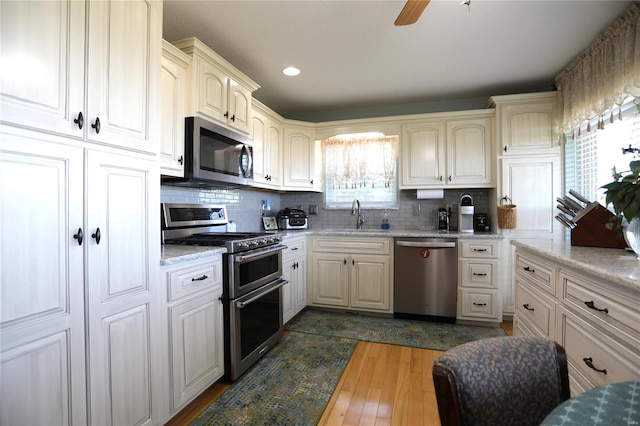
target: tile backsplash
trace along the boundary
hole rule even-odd
[[[356,219],[350,214],[350,210],[323,208],[323,193],[296,192],[282,193],[251,189],[215,189],[187,188],[163,185],[161,189],[161,202],[166,203],[203,203],[226,204],[229,218],[236,222],[238,231],[254,232],[262,230],[261,207],[263,201],[269,200],[272,209],[265,214],[273,217],[283,207],[300,207],[308,213],[311,205],[318,206],[317,215],[309,215],[309,224],[311,229],[330,229],[355,228]],[[437,209],[452,204],[454,209],[451,219],[451,226],[458,226],[457,211],[458,204],[462,194],[469,193],[473,197],[476,213],[488,213],[492,226],[495,219],[495,206],[489,204],[489,189],[471,189],[467,190],[444,190],[444,199],[417,199],[415,190],[400,190],[399,208],[387,210],[391,229],[404,230],[418,229],[434,231],[437,227]],[[379,228],[385,210],[364,209],[362,211],[366,220],[364,227],[368,229]]]

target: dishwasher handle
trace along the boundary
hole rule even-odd
[[[438,242],[416,241],[395,241],[396,246],[405,247],[433,248],[456,248],[456,241],[448,242]]]

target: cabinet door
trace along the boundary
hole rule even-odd
[[[344,254],[321,253],[313,255],[312,268],[312,281],[311,292],[312,290],[311,302],[318,305],[345,306],[349,306],[349,270],[346,268],[348,255]]]
[[[471,185],[478,186],[491,185],[493,181],[492,164],[492,141],[491,118],[473,119],[451,121],[447,121],[447,172],[446,183],[453,185]]]
[[[73,121],[84,108],[85,1],[13,1],[3,2],[0,18],[2,69],[0,73],[1,106],[3,122],[49,131],[79,138],[83,137],[83,130]],[[89,124],[84,111],[85,126]]]
[[[224,365],[223,307],[219,299],[222,295],[221,287],[205,294],[175,305],[169,309],[170,327],[172,390],[172,413],[176,413],[179,409],[198,395],[224,374]]]
[[[250,133],[251,121],[251,92],[240,85],[232,79],[228,79],[228,101],[227,126],[246,134]]]
[[[519,155],[541,150],[547,150],[553,147],[556,136],[554,129],[554,122],[555,102],[529,102],[525,104],[517,105],[505,105],[500,108],[501,133],[502,141],[500,145],[502,155]]]
[[[254,111],[252,115],[251,124],[251,132],[253,152],[253,164],[254,182],[260,186],[269,184],[267,179],[269,163],[268,140],[268,127],[269,125],[268,118],[264,115],[258,112]]]
[[[0,191],[2,199],[0,206],[0,339],[0,390],[0,424],[48,425],[53,424],[87,424],[86,411],[83,251],[87,239],[80,245],[74,237],[83,226],[82,208],[83,196],[83,149],[39,140],[43,135],[36,133],[20,136],[3,133],[0,137]]]
[[[434,122],[417,125],[408,125],[403,127],[401,147],[401,179],[400,188],[416,188],[441,187],[446,177],[445,162],[446,157],[445,130],[444,122]]]
[[[560,238],[562,225],[554,219],[556,199],[560,194],[561,183],[560,162],[559,156],[506,158],[502,159],[502,194],[509,197],[517,207],[517,228],[508,231],[510,236],[535,234],[538,238],[547,237]]]
[[[150,235],[157,232],[156,223],[151,217],[156,217],[157,195],[151,191],[152,185],[157,185],[157,172],[154,161],[117,154],[88,151],[86,187],[87,225],[86,233],[87,255],[87,288],[90,366],[91,423],[106,425],[141,425],[154,423],[152,408],[159,395],[151,392],[157,375],[162,373],[154,363],[159,357],[152,357],[159,345],[159,330],[155,330],[158,305],[156,301],[158,288],[150,261],[155,258],[149,254],[156,248],[149,245],[157,240]]]
[[[268,165],[265,167],[268,174],[268,183],[275,188],[280,188],[283,182],[282,173],[282,161],[283,127],[279,124],[273,121],[268,121],[267,138],[268,144],[265,148],[268,158]]]
[[[163,52],[161,74],[161,90],[162,94],[161,111],[161,134],[160,155],[162,174],[180,177],[184,176],[184,127],[185,109],[184,94],[187,89],[186,80],[186,69],[188,65],[189,57],[165,41],[163,45]]]
[[[287,323],[294,315],[294,282],[295,270],[293,262],[292,260],[283,261],[283,272],[282,277],[289,282],[282,287],[283,320],[283,323]]]
[[[162,6],[159,2],[142,0],[122,1],[110,1],[88,2],[89,29],[88,50],[87,103],[88,107],[85,119],[87,126],[87,139],[94,142],[111,144],[143,151],[156,152],[158,142],[156,137],[160,105],[161,18]]]
[[[307,304],[306,296],[307,290],[307,283],[306,276],[307,278],[306,258],[305,256],[301,256],[295,259],[295,267],[293,279],[294,286],[293,297],[294,315],[303,310]]]
[[[197,58],[197,73],[195,78],[198,78],[197,93],[193,96],[197,96],[197,112],[224,125],[227,123],[228,109],[228,76],[221,70],[212,64],[201,58]]]
[[[314,188],[315,170],[315,155],[313,133],[313,129],[302,128],[298,127],[285,127],[284,154],[284,187],[287,189],[304,189],[308,190]]]
[[[350,282],[350,305],[354,307],[367,309],[386,310],[390,310],[390,260],[388,256],[358,256],[351,259]]]

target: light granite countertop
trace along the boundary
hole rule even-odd
[[[529,251],[539,256],[592,275],[621,285],[640,292],[640,262],[634,253],[623,249],[572,246],[570,243],[560,242],[551,243],[530,241],[524,242],[514,240],[510,242],[515,246]]]
[[[216,256],[227,252],[226,248],[220,247],[215,247],[199,246],[163,244],[161,248],[161,258],[160,265],[163,266],[169,265]]]
[[[371,229],[358,230],[354,229],[323,229],[319,230],[307,229],[305,230],[282,230],[269,233],[276,233],[281,235],[285,244],[288,238],[299,236],[335,236],[358,237],[399,237],[406,238],[410,237],[417,238],[451,238],[458,239],[469,238],[500,239],[504,238],[502,235],[493,233],[459,233],[454,231],[446,232],[415,230],[393,230]],[[219,255],[227,252],[225,248],[217,247],[178,245],[162,245],[160,266],[175,264]]]

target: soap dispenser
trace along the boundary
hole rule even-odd
[[[381,224],[381,229],[386,229],[384,230],[390,229],[389,219],[388,218],[388,213],[385,209]]]

